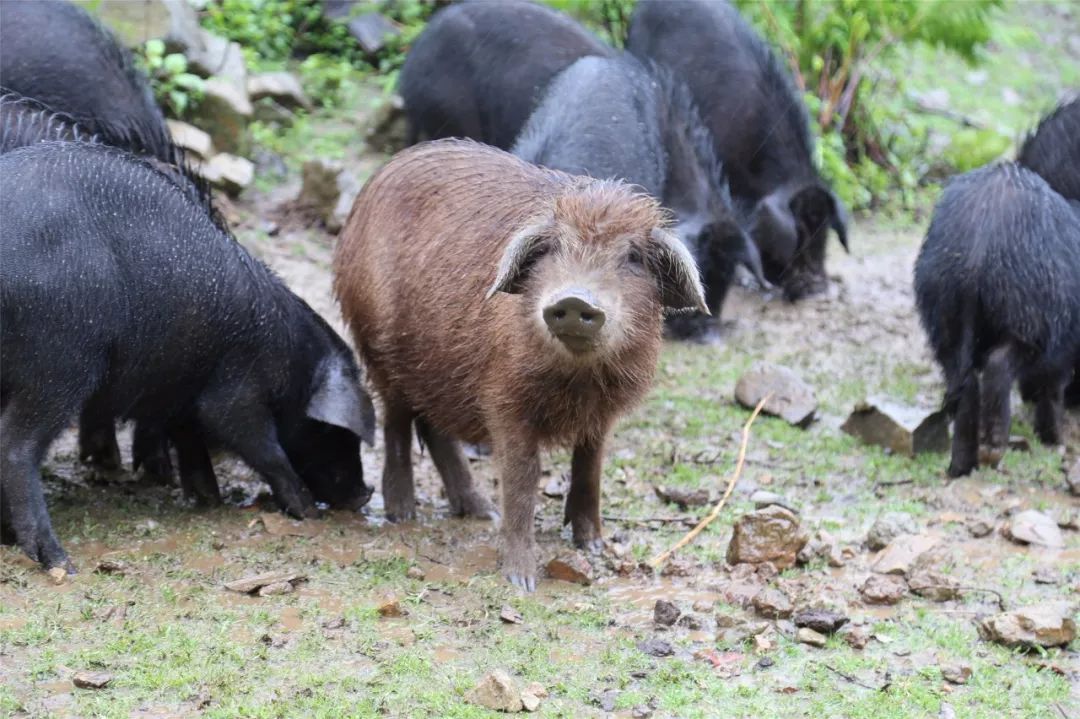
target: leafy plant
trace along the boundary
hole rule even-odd
[[[158,103],[168,108],[174,116],[180,117],[200,101],[204,91],[204,80],[198,76],[188,72],[188,65],[186,57],[179,53],[166,54],[164,42],[159,39],[151,39],[144,44],[140,57],[141,61],[151,79],[151,85]]]
[[[568,14],[595,28],[607,41],[616,47],[622,47],[636,0],[541,0],[548,6]]]

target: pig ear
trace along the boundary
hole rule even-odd
[[[542,253],[551,229],[551,219],[544,219],[528,225],[515,234],[506,247],[500,260],[495,280],[484,298],[489,299],[498,292],[517,294],[523,290],[523,282],[532,266]]]
[[[665,307],[673,309],[695,309],[706,314],[710,314],[705,298],[698,267],[691,254],[684,244],[673,234],[663,228],[654,228],[651,233],[652,244],[648,262],[656,276],[660,287],[662,301]]]
[[[833,211],[830,225],[836,232],[839,240],[846,252],[850,254],[847,236],[847,227],[849,219],[846,208],[839,198],[830,193],[830,197],[833,204]]]
[[[788,197],[783,194],[773,194],[762,199],[754,209],[751,225],[751,234],[760,249],[773,260],[785,266],[789,264],[794,257],[798,246],[798,237],[794,214],[790,206]]]
[[[307,406],[306,415],[312,419],[349,430],[359,437],[370,446],[374,444],[375,414],[371,399],[357,381],[345,369],[340,362],[332,362],[324,371]]]

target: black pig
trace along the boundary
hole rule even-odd
[[[1080,346],[1080,223],[1070,206],[1041,177],[1017,164],[1005,163],[984,167],[951,180],[939,201],[915,267],[914,280],[919,314],[946,380],[945,408],[956,418],[949,475],[957,476],[969,473],[981,459],[990,464],[999,460],[1007,445],[1010,422],[1009,394],[1014,380],[1019,379],[1023,393],[1036,404],[1035,431],[1043,443],[1060,443],[1063,393]]]
[[[738,263],[744,264],[764,283],[758,250],[738,224],[720,163],[687,89],[664,70],[646,66],[629,54],[613,58],[588,57],[578,60],[553,80],[540,104],[530,118],[513,149],[514,154],[536,164],[574,174],[620,179],[640,186],[675,214],[674,232],[691,251],[702,274],[708,309],[717,317]],[[706,315],[676,315],[668,318],[668,331],[677,336],[698,336],[711,326]]]
[[[36,0],[32,2],[0,2],[0,83],[6,89],[34,99],[53,109],[67,114],[86,130],[108,144],[155,156],[166,162],[174,162],[173,152],[164,118],[156,104],[146,76],[137,68],[131,55],[112,34],[83,9],[63,0]]]
[[[846,214],[841,204],[815,170],[812,160],[813,145],[805,107],[788,72],[761,37],[746,23],[735,8],[719,0],[641,0],[632,16],[627,41],[627,50],[665,66],[688,85],[714,140],[717,152],[725,166],[733,197],[748,208],[748,227],[761,252],[766,278],[783,286],[787,299],[794,300],[826,290],[825,247],[829,229],[835,229],[843,246],[847,249]]]
[[[237,454],[268,481],[280,506],[295,516],[314,516],[316,499],[336,506],[359,507],[372,492],[363,482],[359,453],[359,438],[371,439],[374,409],[359,384],[359,371],[350,349],[315,312],[239,245],[175,175],[150,161],[106,145],[72,142],[44,142],[0,155],[0,245],[4,259],[0,272],[0,428],[4,444],[0,482],[0,523],[12,529],[22,550],[48,567],[67,566],[67,558],[52,530],[41,489],[38,467],[50,443],[80,409],[84,426],[111,426],[112,417],[131,419],[169,437],[175,445],[186,490],[218,492],[206,445],[219,445]]]
[[[501,2],[483,2],[455,4],[438,11],[412,46],[401,70],[398,85],[409,121],[409,145],[423,139],[456,137],[476,139],[508,151],[552,78],[579,58],[590,55],[611,56],[615,52],[563,13],[527,2],[505,0]]]
[[[44,141],[59,141],[66,140],[92,142],[96,140],[93,135],[81,127],[70,117],[62,113],[58,113],[36,101],[10,92],[0,92],[0,155],[16,148]]]

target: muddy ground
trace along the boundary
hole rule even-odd
[[[0,548],[0,716],[483,717],[494,713],[467,701],[466,695],[489,670],[504,669],[520,687],[536,681],[546,692],[537,711],[545,717],[1080,717],[1080,645],[1025,653],[979,639],[975,624],[981,617],[1043,601],[1080,599],[1080,499],[1065,492],[1065,471],[1080,450],[1080,413],[1069,414],[1066,448],[1044,448],[1033,438],[1028,407],[1017,410],[1013,430],[1032,446],[1008,453],[1001,466],[956,481],[946,478],[944,453],[905,458],[859,443],[838,428],[856,402],[871,394],[926,408],[938,405],[943,387],[914,314],[910,273],[926,218],[893,220],[861,217],[851,233],[852,256],[830,247],[830,295],[796,305],[739,288],[727,301],[722,342],[715,345],[667,344],[650,398],[618,427],[605,470],[604,503],[608,549],[589,560],[594,577],[589,587],[546,578],[534,595],[521,595],[499,577],[495,564],[496,530],[490,523],[452,519],[429,459],[416,448],[420,522],[387,525],[378,494],[361,514],[331,512],[322,520],[296,523],[275,512],[266,489],[244,466],[225,456],[215,460],[230,505],[210,512],[188,507],[176,487],[147,486],[128,471],[101,477],[78,464],[72,431],[58,442],[44,467],[53,524],[81,573],[57,586],[14,548]],[[342,325],[329,293],[332,237],[282,208],[299,186],[295,165],[285,177],[267,180],[226,209],[239,238],[339,329]],[[741,428],[750,413],[733,402],[735,380],[761,358],[791,367],[815,388],[820,404],[817,420],[804,430],[764,416],[752,428],[746,468],[719,519],[656,573],[646,561],[673,545],[710,507],[679,507],[659,500],[655,487],[705,491],[710,503],[718,499],[734,466]],[[938,601],[906,591],[896,605],[871,604],[860,592],[878,555],[864,545],[871,524],[886,511],[909,514],[913,532],[933,545],[919,563],[959,589],[959,597]],[[728,565],[725,558],[735,519],[752,510],[754,490],[773,491],[792,507],[821,551],[789,570]],[[536,527],[544,561],[570,550],[568,533],[560,526],[567,454],[547,456]],[[1018,512],[1039,509],[1063,526],[1064,548],[1052,549],[1009,541],[1001,531]],[[821,648],[799,641],[782,599],[764,589],[780,591],[794,609],[828,609],[849,619]],[[253,597],[226,589],[232,580],[271,570],[298,576],[289,593]],[[312,136],[360,136],[367,109],[313,126]],[[348,143],[340,159],[366,176],[382,159]],[[672,601],[682,615],[672,628],[653,623],[656,601]],[[379,448],[363,450],[365,477],[377,486],[382,461]],[[491,461],[479,457],[472,465],[487,492],[498,494]],[[109,675],[105,689],[78,689],[72,680],[83,671]],[[757,595],[771,596],[772,609],[753,607]]]

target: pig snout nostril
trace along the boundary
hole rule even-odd
[[[551,332],[569,349],[574,352],[585,352],[595,346],[597,336],[605,320],[605,313],[590,302],[592,296],[582,292],[570,292],[556,299],[546,306],[543,312],[544,319]]]
[[[556,320],[561,320],[565,319],[566,311],[561,309],[556,309],[552,314]]]
[[[580,314],[580,318],[583,322],[587,323],[592,322],[595,318],[595,314],[591,312],[587,311],[582,311]]]

